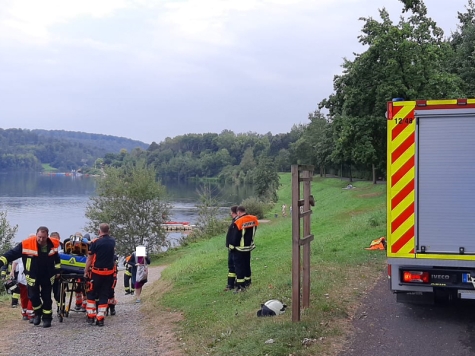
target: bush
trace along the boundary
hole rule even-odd
[[[266,203],[261,201],[257,198],[253,197],[246,199],[242,201],[241,205],[245,207],[246,208],[246,212],[251,215],[255,215],[258,219],[263,219],[265,215],[266,212],[270,210],[270,205]]]

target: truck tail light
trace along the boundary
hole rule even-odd
[[[388,264],[388,271],[387,269],[388,275],[389,280],[391,277],[392,268],[391,264]]]
[[[403,271],[403,282],[408,283],[429,283],[429,272],[417,271]]]

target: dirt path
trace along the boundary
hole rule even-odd
[[[3,306],[0,314],[9,320],[8,325],[3,325],[1,333],[0,355],[20,356],[27,355],[49,355],[76,356],[80,354],[108,356],[126,355],[143,356],[151,355],[170,356],[177,356],[181,355],[174,332],[176,321],[181,319],[179,314],[158,310],[154,305],[153,299],[159,295],[159,290],[158,282],[164,267],[151,267],[149,271],[149,282],[144,286],[141,304],[135,304],[135,296],[125,295],[123,284],[123,271],[119,271],[118,280],[116,288],[117,314],[106,318],[104,327],[91,326],[86,324],[85,313],[72,312],[61,324],[55,314],[51,328],[36,327],[26,321],[21,320],[20,309],[10,309],[8,304]]]

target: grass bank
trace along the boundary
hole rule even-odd
[[[56,172],[59,170],[53,167],[48,164],[42,164],[43,172],[48,173]]]
[[[178,324],[178,334],[188,355],[329,355],[334,354],[345,335],[347,322],[362,295],[374,282],[383,269],[385,257],[383,252],[372,252],[364,250],[371,240],[385,235],[386,226],[385,209],[386,185],[373,185],[368,182],[356,182],[353,190],[343,190],[347,183],[336,179],[322,179],[315,176],[312,186],[312,193],[316,199],[316,205],[313,209],[311,231],[316,236],[311,245],[311,297],[310,308],[302,311],[301,323],[291,323],[291,217],[280,217],[280,206],[284,203],[289,207],[291,202],[291,174],[283,174],[281,178],[280,200],[269,215],[270,222],[260,224],[255,239],[257,247],[252,254],[253,285],[247,292],[238,294],[222,291],[226,283],[227,267],[227,252],[224,246],[224,235],[198,242],[171,252],[159,260],[159,264],[169,264],[160,281],[167,290],[154,301],[156,305],[183,313],[184,319]],[[282,316],[270,318],[256,318],[256,312],[262,303],[270,299],[279,299],[289,306],[288,311]],[[265,343],[272,338],[274,343]]]

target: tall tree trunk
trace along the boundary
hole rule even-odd
[[[377,184],[376,173],[376,168],[374,164],[372,164],[373,181],[373,184]]]

